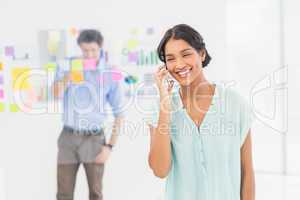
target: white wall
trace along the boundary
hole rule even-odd
[[[300,30],[298,25],[300,20],[299,10],[300,6],[300,1],[285,0],[283,5],[284,7],[284,42],[285,40],[284,50],[285,62],[288,67],[288,118],[287,116],[288,123],[287,146],[287,165],[288,171],[292,174],[300,174],[300,163],[298,158],[300,150],[300,134],[298,130],[300,117],[299,110],[300,94],[299,96],[300,86],[298,83],[300,74],[300,64],[298,52],[300,41],[299,34],[300,36]]]
[[[279,1],[269,0],[254,0],[250,1],[246,0],[239,1],[235,0],[229,0],[227,6],[227,23],[228,59],[228,68],[231,72],[231,79],[236,82],[236,86],[248,99],[250,103],[253,99],[252,107],[262,113],[256,113],[256,120],[252,129],[254,158],[254,163],[256,171],[265,171],[279,173],[283,170],[282,140],[283,136],[282,130],[282,125],[277,121],[282,122],[282,114],[276,110],[276,103],[282,104],[275,99],[276,89],[275,83],[273,77],[274,73],[281,67],[280,26],[280,8]],[[266,88],[255,95],[256,88]],[[273,114],[279,114],[274,117]]]

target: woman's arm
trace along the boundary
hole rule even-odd
[[[157,127],[154,127],[150,126],[151,141],[150,146],[149,160],[149,164],[155,175],[156,176],[161,178],[165,178],[167,176],[171,166],[171,145],[169,129],[170,130],[169,124],[170,122],[170,113],[171,112],[166,109],[162,108],[160,110],[158,123]]]
[[[241,148],[241,170],[242,174],[241,183],[241,200],[255,200],[255,178],[252,161],[252,152],[251,131],[249,130],[247,137],[242,147]]]
[[[170,170],[171,166],[171,151],[170,128],[170,124],[171,102],[171,96],[170,98],[172,88],[174,83],[169,83],[168,87],[164,84],[164,80],[168,72],[165,67],[160,67],[156,74],[156,82],[158,86],[160,94],[160,106],[159,117],[157,127],[150,126],[150,133],[151,137],[149,159],[149,163],[150,167],[155,175],[156,176],[161,178],[165,178],[168,174]]]

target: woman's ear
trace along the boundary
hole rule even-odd
[[[201,58],[201,62],[203,63],[204,62],[206,57],[206,53],[205,49],[201,49],[199,53]]]

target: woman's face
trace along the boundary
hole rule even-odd
[[[185,86],[189,85],[198,78],[201,78],[202,74],[202,63],[205,58],[205,54],[197,51],[185,41],[181,39],[175,40],[177,39],[171,39],[166,43],[165,50],[165,55],[166,65],[169,72],[179,83],[180,85]]]

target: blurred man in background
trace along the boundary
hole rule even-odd
[[[103,43],[103,38],[100,32],[96,30],[82,30],[77,40],[79,46],[82,52],[83,59],[88,60],[98,66],[94,69],[82,71],[82,78],[74,77],[72,70],[68,71],[63,71],[59,68],[57,71],[55,81],[53,85],[53,93],[56,98],[63,97],[63,128],[58,141],[58,154],[57,177],[58,190],[57,193],[57,200],[73,200],[76,177],[81,162],[85,168],[89,189],[89,200],[103,200],[102,189],[102,181],[104,169],[104,165],[111,153],[113,147],[116,143],[117,137],[123,114],[121,111],[121,104],[123,96],[120,82],[113,80],[112,76],[107,70],[103,73],[104,68],[100,64],[100,54]],[[111,136],[107,144],[104,132],[103,124],[107,117],[107,113],[104,109],[107,103],[111,106],[114,118],[114,123]]]

